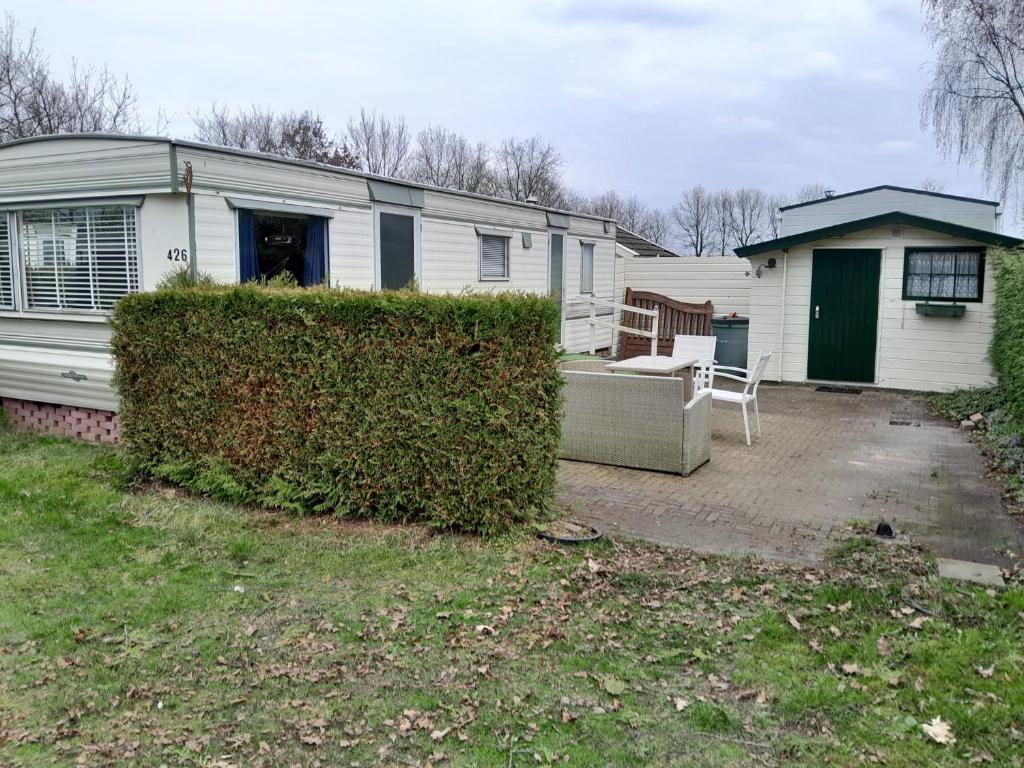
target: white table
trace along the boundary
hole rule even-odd
[[[628,373],[637,373],[649,375],[675,376],[679,371],[685,371],[689,374],[682,377],[684,381],[684,396],[688,401],[693,395],[693,367],[699,363],[698,359],[677,358],[666,356],[645,355],[611,363],[606,367],[613,372]]]
[[[670,375],[684,369],[690,369],[699,362],[695,359],[677,358],[666,356],[645,355],[607,364],[607,368],[613,371],[626,371],[644,374],[651,374]]]

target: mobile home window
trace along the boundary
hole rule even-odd
[[[480,236],[480,280],[504,280],[509,278],[509,238],[502,236],[485,234]]]
[[[20,270],[26,309],[54,311],[107,311],[122,296],[139,290],[139,262],[137,242],[136,209],[130,206],[96,206],[92,207],[56,208],[21,211],[19,215]]]
[[[9,226],[6,214],[0,212],[0,309],[14,310],[13,266],[9,232]]]
[[[903,298],[907,300],[929,300],[978,302],[982,300],[984,272],[984,249],[968,248],[905,248]]]
[[[594,253],[594,243],[581,243],[581,264],[580,293],[585,294],[593,294]]]

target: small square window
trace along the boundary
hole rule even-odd
[[[903,294],[905,300],[981,302],[982,298],[984,275],[984,249],[906,248],[905,252]]]
[[[509,264],[508,253],[509,238],[503,236],[485,234],[480,236],[480,280],[509,280]]]

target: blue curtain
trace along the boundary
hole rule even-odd
[[[256,245],[255,216],[251,210],[239,209],[238,213],[239,241],[240,281],[243,283],[260,279],[259,266]]]
[[[302,285],[307,286],[319,285],[323,282],[326,270],[327,254],[327,219],[319,217],[311,217],[308,221],[306,230]]]

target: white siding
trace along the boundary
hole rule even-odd
[[[108,139],[62,138],[11,145],[0,150],[0,202],[22,202],[55,198],[136,194],[171,191],[170,149],[167,142],[138,140]]]
[[[369,195],[365,178],[324,169],[245,155],[179,146],[177,150],[178,174],[184,173],[186,161],[193,165],[193,192],[208,191],[260,197],[298,203],[304,201],[328,203],[333,205],[350,204],[369,204]]]
[[[373,220],[372,211],[369,207],[341,208],[329,222],[329,253],[331,282],[332,286],[369,290],[373,288],[374,279]]]
[[[589,305],[572,300],[580,296],[580,287],[582,252],[581,240],[594,243],[594,263],[593,296],[608,301],[615,301],[616,247],[613,233],[605,234],[603,221],[573,216],[570,220],[570,227],[565,242],[565,289],[566,305],[563,344],[567,352],[588,352],[590,347]],[[596,328],[595,345],[597,349],[612,348],[613,332],[607,328]],[[614,317],[605,310],[604,320],[611,321]]]
[[[98,318],[74,320],[0,316],[0,397],[6,397],[111,410],[117,408],[117,396],[111,384],[113,364],[109,351],[110,329],[106,322]],[[61,375],[72,370],[86,378],[78,381]]]
[[[194,205],[196,248],[195,260],[198,270],[209,275],[218,282],[233,283],[239,279],[239,271],[237,261],[237,231],[235,213],[221,196],[212,194],[194,194]]]
[[[509,279],[480,281],[479,276],[479,237],[472,223],[433,218],[424,212],[422,219],[422,235],[421,239],[423,271],[421,287],[427,292],[492,291],[514,290],[542,294],[547,291],[547,232],[520,228],[504,230],[511,232],[509,256]],[[523,248],[523,232],[529,233],[532,241],[531,248]]]
[[[715,314],[737,313],[745,316],[749,309],[752,275],[750,261],[735,257],[698,258],[694,257],[637,257],[619,260],[623,267],[618,302],[623,300],[626,288],[659,293],[679,301],[695,303],[712,302]]]
[[[774,347],[776,353],[765,377],[778,380],[779,376],[786,381],[806,381],[812,257],[814,248],[852,248],[881,249],[882,257],[875,384],[882,387],[923,391],[947,391],[958,387],[990,385],[994,379],[987,355],[992,333],[993,270],[991,263],[986,264],[983,302],[966,304],[966,314],[960,318],[927,317],[916,314],[914,301],[902,300],[904,247],[978,245],[972,242],[909,228],[901,239],[892,239],[890,229],[875,229],[791,249],[787,259],[782,253],[766,254],[750,259],[755,267],[774,255],[780,265],[751,284],[751,320],[747,363],[752,365],[761,351]],[[786,278],[784,331],[782,321],[782,282]]]
[[[782,211],[781,236],[786,236],[895,211],[907,213],[989,231],[998,231],[997,206],[982,203],[890,189],[882,189],[818,202]]]
[[[195,257],[190,252],[186,203],[184,195],[146,195],[139,211],[139,238],[141,285],[143,290],[153,290],[166,275],[176,269],[189,266],[190,262],[177,262],[167,259],[168,252],[175,249],[187,251],[190,259]]]

